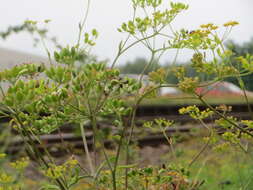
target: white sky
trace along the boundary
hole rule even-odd
[[[49,29],[52,35],[56,35],[63,44],[72,44],[77,41],[78,23],[83,16],[86,3],[86,0],[7,0],[9,1],[2,0],[0,7],[0,31],[4,30],[10,25],[21,24],[25,19],[37,20],[41,21],[45,19],[51,19],[52,21],[49,25]],[[178,29],[185,28],[193,29],[202,24],[211,22],[221,24],[231,20],[239,21],[240,25],[234,28],[230,37],[232,39],[239,43],[247,42],[253,35],[253,27],[252,16],[253,0],[181,0],[181,2],[185,2],[189,4],[190,8],[175,20],[174,26]],[[116,53],[119,41],[126,36],[117,32],[117,29],[123,21],[127,21],[131,14],[131,0],[92,0],[91,11],[88,18],[87,29],[95,28],[99,31],[100,35],[97,45],[92,52],[100,57],[101,59],[108,58],[112,60]],[[32,53],[44,55],[42,47],[34,48],[28,35],[21,34],[12,37],[5,41],[0,41],[0,46]],[[138,46],[130,51],[120,59],[120,63],[139,57],[147,57],[148,53]],[[190,53],[181,53],[179,59],[184,61],[189,57]],[[167,54],[162,60],[165,62],[173,59],[172,54]]]

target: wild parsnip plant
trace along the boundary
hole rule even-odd
[[[7,167],[2,163],[4,163],[4,159],[6,159],[6,154],[2,153],[0,155],[0,163],[1,167],[0,172],[0,189],[3,190],[10,190],[23,189],[25,186],[24,181],[24,177],[23,175],[24,171],[28,165],[29,163],[29,158],[25,157],[22,158],[14,162],[9,163],[9,166]]]
[[[236,77],[245,93],[242,76],[252,73],[252,56],[242,57],[237,58],[239,64],[245,69],[241,72],[230,63],[232,52],[226,50],[223,44],[233,26],[239,24],[234,21],[226,23],[221,27],[226,29],[222,37],[218,35],[219,26],[211,23],[202,25],[194,31],[183,29],[177,32],[173,27],[172,22],[180,14],[188,9],[188,5],[177,2],[169,2],[161,0],[132,0],[133,17],[118,28],[119,32],[125,34],[127,38],[119,43],[116,57],[109,66],[108,62],[95,60],[89,53],[99,35],[95,29],[84,32],[84,24],[87,17],[87,12],[82,23],[80,23],[77,43],[71,46],[61,47],[52,54],[48,49],[44,41],[46,31],[39,29],[36,21],[26,21],[16,32],[27,30],[36,34],[40,37],[49,57],[49,65],[32,63],[19,65],[0,72],[1,94],[1,115],[11,118],[10,123],[23,139],[28,156],[40,166],[41,173],[50,180],[40,189],[73,190],[77,184],[83,184],[85,189],[96,190],[139,190],[199,189],[203,182],[191,180],[189,171],[191,166],[205,150],[208,145],[213,144],[220,149],[224,143],[228,145],[237,145],[247,152],[247,145],[242,143],[244,138],[252,138],[252,121],[241,120],[227,116],[227,107],[214,107],[206,102],[204,95],[196,93],[196,87],[207,86],[230,77]],[[199,122],[210,131],[209,136],[204,139],[206,143],[201,151],[193,159],[187,168],[181,168],[177,166],[165,166],[161,169],[156,166],[140,168],[130,160],[130,145],[134,136],[136,110],[143,99],[155,93],[160,87],[178,87],[184,92],[191,94],[207,106],[207,110],[200,110],[195,106],[179,109],[180,114],[188,114]],[[50,134],[58,129],[66,123],[72,123],[79,126],[82,135],[87,168],[81,167],[75,159],[71,158],[61,165],[57,164],[40,137],[45,134]],[[209,77],[207,81],[197,77],[188,77],[183,67],[175,67],[173,71],[161,68],[149,74],[150,86],[144,86],[143,82],[144,72],[166,52],[177,48],[174,64],[180,49],[191,49],[193,53],[191,61],[193,68],[199,73],[206,73]],[[121,76],[119,71],[116,67],[118,60],[124,53],[137,44],[142,44],[150,53],[150,59],[143,71],[139,80]],[[144,127],[159,129],[163,132],[173,152],[173,141],[166,135],[166,129],[174,123],[161,118],[153,122],[145,123]],[[219,118],[216,122],[227,131],[217,141],[214,129],[208,127],[202,120],[216,114]],[[92,152],[103,159],[102,163],[92,159],[91,151],[86,138],[87,131],[91,129],[93,133],[93,143]],[[115,152],[113,156],[108,154],[104,146],[107,140],[114,141]],[[113,126],[109,131],[102,128],[98,123],[109,118]],[[174,73],[179,81],[177,85],[166,83],[166,77]],[[5,183],[12,183],[12,178],[3,173],[1,177],[6,180],[0,183],[0,188],[6,188]],[[133,107],[127,104],[127,97],[130,93],[134,99]],[[12,165],[18,170],[26,164],[26,160]],[[11,28],[6,32],[0,33],[4,39],[15,29]],[[163,2],[168,4],[167,9],[161,9]],[[206,54],[211,52],[212,56],[211,60],[207,59]],[[37,147],[38,142],[43,149],[43,153]],[[163,44],[157,43],[157,39],[163,40]],[[3,89],[3,84],[8,85],[7,89]],[[130,118],[130,122],[126,122],[125,117]],[[86,127],[88,122],[90,125],[90,129]],[[120,162],[122,156],[125,160]],[[246,102],[247,97],[244,92]]]

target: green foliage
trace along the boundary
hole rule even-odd
[[[234,55],[232,51],[226,50],[223,43],[224,38],[219,36],[217,31],[219,27],[211,23],[202,25],[191,33],[186,28],[176,32],[172,26],[172,22],[179,14],[188,9],[188,5],[171,2],[169,8],[165,10],[161,7],[163,0],[133,0],[134,18],[121,24],[119,32],[127,34],[127,38],[120,42],[117,54],[110,68],[105,61],[99,61],[90,55],[90,51],[98,37],[98,33],[94,28],[91,33],[85,32],[83,35],[84,23],[79,25],[79,35],[77,44],[61,48],[54,52],[53,59],[44,42],[46,38],[46,31],[40,30],[36,21],[27,21],[20,27],[9,28],[8,32],[0,33],[4,39],[13,32],[28,31],[40,36],[49,58],[50,65],[46,66],[39,64],[25,64],[0,72],[1,94],[1,113],[11,119],[10,124],[19,134],[23,139],[27,153],[38,165],[48,181],[41,189],[72,190],[79,184],[84,183],[86,189],[110,190],[137,189],[143,190],[164,189],[197,190],[203,185],[203,180],[191,180],[189,170],[192,165],[211,143],[218,151],[229,145],[235,145],[247,153],[247,144],[245,140],[253,137],[251,121],[241,121],[227,115],[227,111],[215,108],[207,103],[203,94],[197,94],[196,89],[225,79],[229,77],[235,77],[242,87],[244,84],[240,77],[252,73],[252,56],[248,55],[234,59],[243,71],[230,62]],[[192,94],[208,108],[202,111],[196,106],[191,106],[178,110],[182,114],[188,114],[193,118],[197,120],[209,131],[209,136],[205,137],[206,144],[186,167],[171,166],[160,168],[152,166],[141,168],[130,162],[131,145],[134,135],[137,108],[144,99],[155,94],[159,88],[169,86],[177,87],[186,93]],[[66,123],[72,123],[80,127],[87,164],[87,168],[83,169],[74,158],[60,164],[56,163],[40,137],[44,134],[50,134],[59,129]],[[133,65],[138,65],[140,69],[126,71],[140,73],[138,80],[120,76],[120,70],[115,68],[118,58],[136,44],[141,44],[152,54],[149,61],[137,59]],[[176,65],[176,58],[173,67],[160,67],[159,62],[160,57],[169,49],[189,49],[194,51],[191,61],[190,70],[208,77],[197,77],[189,74],[185,67]],[[173,147],[174,141],[166,133],[167,128],[171,126],[174,122],[161,118],[143,124],[147,128],[158,128],[166,138],[174,157],[178,156]],[[216,131],[208,127],[203,120],[214,115],[218,116],[216,123],[226,130],[217,141],[216,137]],[[90,130],[93,135],[93,152],[104,159],[101,165],[91,159],[90,149],[87,142],[86,135]],[[0,183],[4,189],[7,185],[10,190],[15,180],[9,173],[0,173]],[[14,168],[20,172],[28,165],[27,160],[23,159],[12,164]],[[105,149],[105,144],[108,140],[113,141],[116,151],[110,156]],[[224,24],[226,36],[237,22],[232,21]],[[100,122],[108,121],[112,127],[108,130],[100,126]],[[151,85],[144,85],[144,74],[148,74]],[[130,108],[126,103],[130,94],[134,105]],[[174,75],[176,79],[173,84],[168,83],[170,75]],[[156,45],[156,38],[163,38],[164,44]],[[206,53],[212,53],[212,60],[207,60]],[[36,143],[40,145],[44,151],[43,155]],[[3,89],[2,84],[8,84],[8,89]],[[144,13],[145,17],[135,16]],[[125,158],[121,166],[121,157]],[[127,116],[130,121],[125,121]],[[245,123],[246,127],[240,125]]]
[[[252,61],[253,45],[253,40],[251,39],[250,41],[241,45],[236,43],[232,41],[228,42],[226,45],[233,53],[232,60],[231,58],[231,63],[241,72],[245,73],[249,73],[250,74],[245,74],[242,78],[243,81],[247,90],[253,90],[252,81],[252,73],[251,75],[252,70],[251,65]],[[239,86],[240,86],[239,81],[232,77],[231,77],[226,80],[230,82],[231,82]],[[237,63],[239,62],[240,64]]]
[[[46,67],[42,64],[21,64],[23,65],[16,66],[10,69],[6,70],[0,72],[0,81],[7,82],[15,83],[16,81],[22,77],[32,77],[40,73],[44,72],[45,68]]]
[[[54,52],[54,57],[56,61],[56,62],[69,65],[73,65],[76,61],[82,61],[84,59],[85,55],[85,53],[81,52],[78,51],[78,48],[74,47],[71,47],[71,48],[67,46],[66,48],[63,48],[59,51],[61,52]]]
[[[9,163],[8,166],[5,165],[6,161],[6,155],[2,153],[0,155],[0,163],[1,167],[0,172],[0,190],[11,190],[22,189],[25,187],[24,180],[23,182],[24,178],[23,173],[25,168],[27,167],[29,163],[29,159],[27,158],[22,158],[19,160],[17,160],[14,162]]]

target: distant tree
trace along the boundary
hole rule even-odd
[[[227,47],[234,52],[237,56],[249,54],[253,54],[253,38],[250,38],[252,39],[248,42],[241,44],[243,45],[237,44],[233,41],[231,41],[227,43]]]
[[[122,73],[127,74],[141,74],[143,70],[148,63],[148,62],[149,61],[144,58],[138,57],[133,61],[129,61],[125,64],[124,65],[119,67]],[[164,69],[169,70],[167,78],[167,82],[172,84],[176,84],[178,82],[177,78],[174,74],[172,70],[172,67],[170,63],[165,63],[167,64],[162,65],[157,61],[159,60],[155,60],[146,70],[143,74],[147,74],[152,71],[156,70],[161,67],[166,68]]]
[[[159,60],[155,60],[146,70],[143,74],[147,74],[152,71],[156,70],[161,67],[165,68],[166,71],[168,71],[167,80],[168,83],[174,84],[178,83],[178,80],[174,73],[173,68],[179,66],[184,66],[188,77],[193,77],[197,76],[202,80],[206,80],[212,76],[201,73],[197,73],[191,66],[190,62],[186,63],[177,63],[173,65],[172,66],[170,62],[163,64],[161,64],[157,61]],[[148,63],[148,62],[149,61],[144,58],[138,57],[133,61],[129,61],[125,64],[119,67],[122,73],[127,74],[141,74],[143,70]]]
[[[146,70],[143,74],[147,74],[152,71],[156,70],[161,67],[165,68],[166,72],[168,70],[167,82],[173,84],[179,83],[178,82],[178,80],[173,70],[174,67],[181,66],[183,65],[185,67],[187,74],[187,76],[192,77],[199,75],[195,71],[190,65],[189,63],[179,63],[175,64],[172,66],[170,62],[163,64],[163,65],[158,62],[158,60],[155,60]],[[133,61],[129,61],[125,64],[119,67],[122,73],[127,74],[141,74],[143,70],[148,63],[148,62],[149,61],[144,58],[138,57]],[[204,76],[198,76],[201,77],[206,77]]]

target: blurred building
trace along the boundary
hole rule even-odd
[[[182,94],[182,93],[178,88],[174,87],[161,87],[160,90],[160,96],[164,96],[177,95]]]
[[[243,90],[234,84],[227,82],[221,81],[223,82],[218,82],[207,86],[205,87],[200,87],[196,89],[196,92],[199,94],[204,94],[210,96],[241,96],[244,94]],[[246,90],[246,94],[249,96],[253,96],[253,92],[247,91]]]

